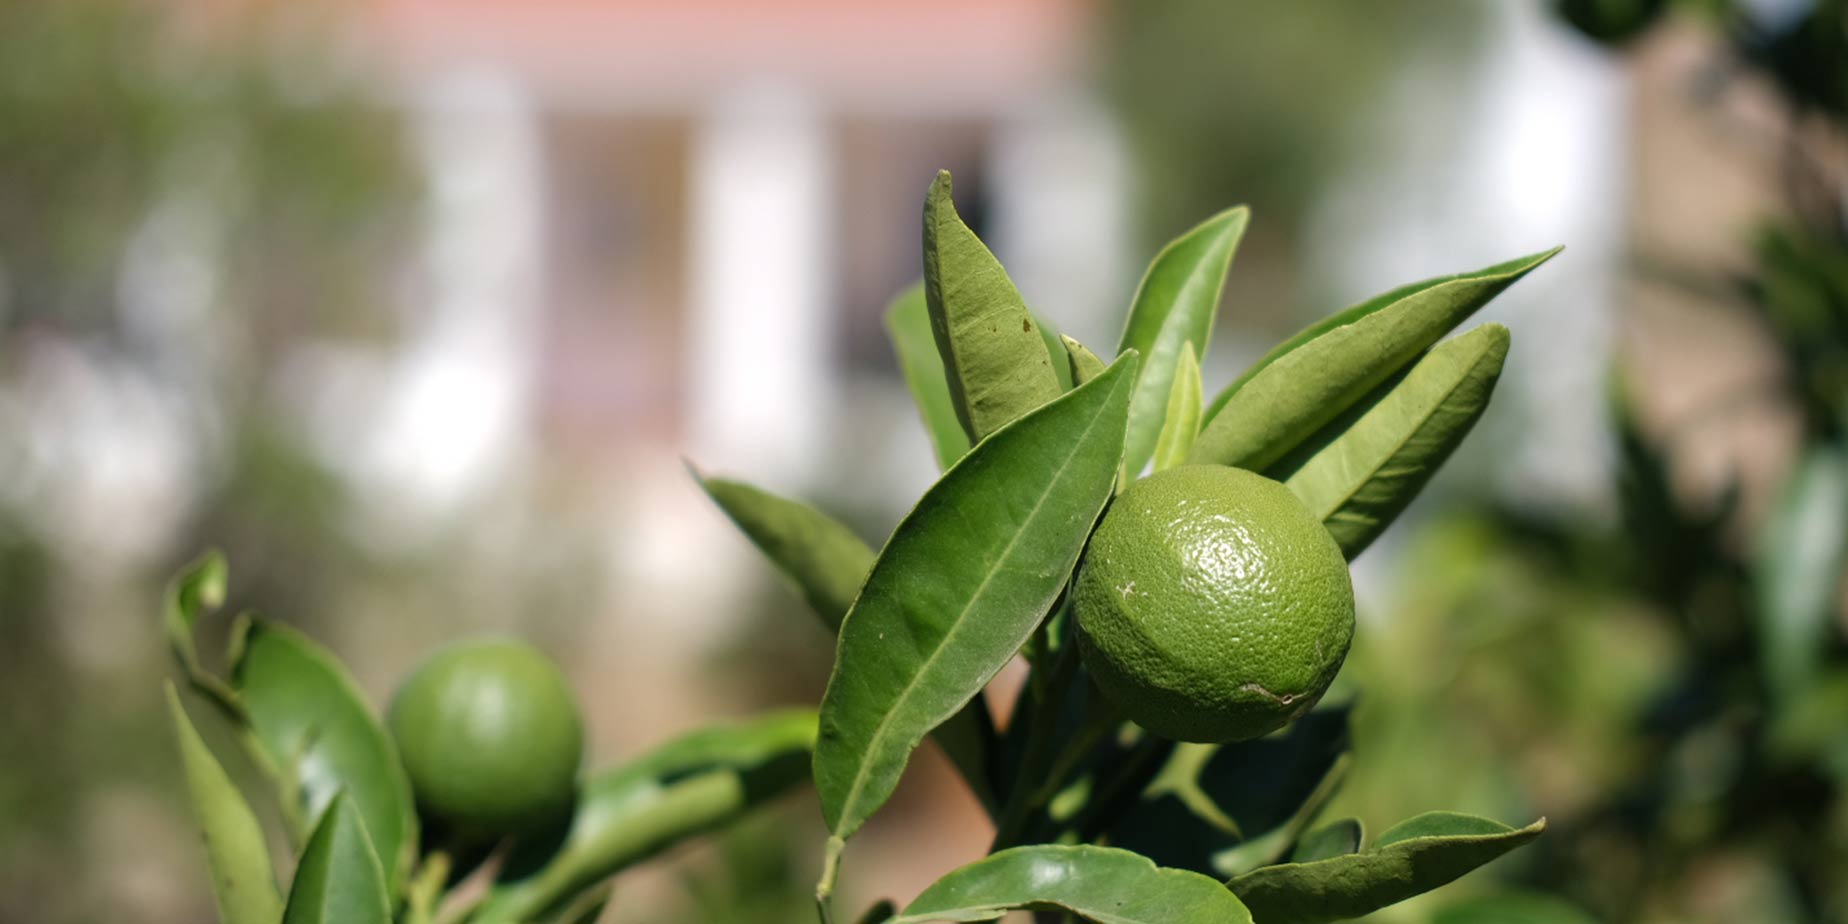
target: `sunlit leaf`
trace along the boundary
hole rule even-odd
[[[1156,442],[1153,462],[1155,471],[1160,471],[1181,464],[1187,457],[1198,432],[1201,410],[1202,391],[1201,374],[1192,343],[1184,344],[1179,363],[1175,370],[1163,424]]]
[[[885,315],[886,328],[904,378],[932,443],[941,469],[947,469],[970,448],[970,439],[958,417],[943,363],[938,351],[923,283],[919,282],[896,296],[890,304]]]

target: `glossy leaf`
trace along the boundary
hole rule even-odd
[[[1058,396],[1063,392],[1044,339],[1014,285],[992,253],[960,219],[952,202],[950,173],[941,171],[930,188],[924,210],[924,251],[925,289],[932,328],[957,418],[973,443]]]
[[[1190,457],[1191,461],[1226,464],[1262,472],[1354,405],[1502,291],[1556,253],[1556,249],[1471,273],[1428,280],[1394,290],[1316,323],[1269,353],[1216,398]]]
[[[1759,649],[1765,675],[1781,701],[1791,702],[1812,686],[1823,664],[1848,563],[1848,453],[1825,446],[1812,448],[1792,471],[1760,535],[1753,573],[1758,615]]]
[[[183,762],[194,813],[202,833],[220,919],[223,924],[272,924],[280,919],[284,905],[276,887],[264,832],[250,807],[191,723],[171,683],[166,688],[167,702]]]
[[[1545,829],[1544,819],[1519,830],[1485,818],[1449,812],[1433,812],[1414,817],[1387,831],[1371,848],[1363,852],[1316,861],[1263,867],[1235,878],[1229,884],[1258,919],[1269,924],[1312,924],[1356,918],[1410,897],[1440,887],[1532,840]]]
[[[1098,356],[1078,341],[1068,336],[1061,336],[1066,350],[1070,367],[1070,374],[1075,385],[1085,384],[1105,371],[1106,365]]]
[[[947,469],[970,448],[970,439],[958,417],[943,363],[938,351],[923,283],[919,282],[902,292],[890,303],[885,316],[885,325],[902,373],[932,443],[941,469]]]
[[[831,634],[837,631],[877,554],[846,526],[804,503],[786,499],[741,482],[693,474],[710,497],[800,593]]]
[[[294,790],[291,809],[304,819],[319,818],[343,790],[351,799],[383,864],[388,888],[395,896],[417,846],[417,821],[410,787],[394,746],[349,674],[328,651],[291,628],[261,619],[248,624],[243,631],[231,678],[261,747]]]
[[[1400,514],[1465,437],[1487,407],[1510,346],[1510,334],[1502,325],[1486,324],[1434,347],[1399,380],[1388,383],[1370,403],[1362,403],[1303,448],[1292,472],[1275,471],[1334,536],[1348,559],[1354,559]]]
[[[794,583],[831,634],[837,632],[876,557],[876,553],[843,525],[801,502],[785,499],[740,482],[699,478],[704,489],[765,555]],[[984,703],[976,699],[936,729],[932,734],[987,811],[993,814],[998,803],[988,776],[989,755],[995,745],[995,734]]]
[[[1132,404],[1125,454],[1125,469],[1132,477],[1140,474],[1154,453],[1185,344],[1194,344],[1197,360],[1208,344],[1231,261],[1248,223],[1249,210],[1241,205],[1218,213],[1167,244],[1154,259],[1140,283],[1132,303],[1118,351],[1137,350],[1143,358],[1142,372]]]
[[[1129,851],[1091,845],[1034,845],[1005,850],[956,870],[929,887],[894,920],[893,924],[939,921],[990,921],[1011,910],[1064,910],[1100,924],[1239,924],[1253,917],[1232,893],[1214,879],[1193,872],[1160,868],[1146,858]]]
[[[1115,482],[1136,359],[1132,353],[1098,378],[1007,427],[979,445],[931,488],[895,530],[843,625],[834,668],[822,704],[814,773],[826,821],[836,838],[849,836],[889,797],[920,738],[972,700],[1018,650],[1053,604]]]
[[[366,832],[366,828],[351,800],[342,793],[335,797],[309,839],[300,858],[282,924],[390,924],[391,902],[380,861]]]
[[[567,831],[523,845],[509,860],[471,924],[516,924],[555,912],[617,872],[656,855],[684,840],[729,823],[804,780],[816,729],[813,710],[791,710],[732,725],[709,728],[681,737],[618,769],[596,775],[586,783]]]
[[[1179,363],[1175,370],[1163,424],[1156,442],[1153,460],[1154,470],[1159,471],[1181,464],[1185,461],[1197,436],[1201,411],[1202,391],[1201,374],[1192,343],[1184,344]]]

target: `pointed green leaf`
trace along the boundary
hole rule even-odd
[[[1154,470],[1159,471],[1184,463],[1198,432],[1203,388],[1200,371],[1192,343],[1188,342],[1184,345],[1167,402],[1165,418],[1155,445]]]
[[[1344,818],[1304,835],[1293,848],[1290,855],[1290,863],[1303,863],[1343,856],[1358,852],[1364,839],[1364,828],[1362,822],[1355,818]]]
[[[1061,339],[1067,353],[1070,367],[1069,371],[1075,385],[1082,385],[1102,374],[1106,367],[1102,360],[1080,342],[1068,336],[1061,335]]]
[[[1544,818],[1520,830],[1476,816],[1447,812],[1433,812],[1415,817],[1387,831],[1365,852],[1309,862],[1263,867],[1233,879],[1228,886],[1243,899],[1256,918],[1270,924],[1312,924],[1356,918],[1405,899],[1438,888],[1532,840],[1545,829]]]
[[[950,173],[941,171],[930,188],[924,210],[924,249],[925,289],[933,332],[958,420],[972,441],[978,441],[1003,425],[1055,399],[1063,392],[1044,339],[1015,287],[991,252],[961,220],[952,202]]]
[[[1799,462],[1784,485],[1772,513],[1759,535],[1753,572],[1763,670],[1779,699],[1792,702],[1813,684],[1824,662],[1848,563],[1848,473],[1848,453],[1825,445],[1812,448]]]
[[[947,469],[970,448],[969,436],[958,417],[943,363],[938,351],[923,282],[918,282],[892,299],[885,316],[886,328],[904,378],[929,435],[941,469]]]
[[[517,924],[559,911],[580,895],[622,870],[654,856],[688,838],[729,823],[805,779],[817,721],[813,710],[790,710],[731,725],[708,728],[681,737],[620,768],[593,776],[585,785],[567,832],[521,845],[508,860],[471,924]]]
[[[350,797],[383,864],[389,892],[395,895],[414,856],[417,839],[417,822],[409,783],[393,745],[353,680],[330,652],[288,627],[268,621],[256,621],[246,625],[231,678],[257,738],[269,759],[295,790],[291,810],[303,819],[320,818],[342,790]]]
[[[171,682],[165,687],[168,707],[182,757],[195,816],[203,835],[220,920],[226,924],[273,924],[280,919],[283,906],[274,881],[274,876],[263,830],[244,798],[192,725]]]
[[[290,893],[282,924],[390,924],[391,904],[379,858],[367,834],[366,828],[351,800],[341,793],[329,805],[303,851]]]
[[[842,627],[835,665],[822,704],[814,771],[825,817],[836,838],[849,837],[890,795],[910,755],[924,735],[971,701],[1022,645],[1053,604],[1114,484],[1137,359],[1131,353],[1100,377],[995,433],[944,475],[894,531]]]
[[[708,495],[797,589],[831,634],[837,631],[877,554],[842,523],[801,502],[786,499],[738,481],[702,477],[696,470],[693,474]]]
[[[1510,346],[1510,334],[1502,325],[1486,324],[1430,349],[1403,377],[1382,387],[1371,402],[1358,405],[1299,450],[1300,463],[1286,462],[1275,472],[1332,533],[1350,561],[1366,548],[1412,500],[1464,438],[1487,407]]]
[[[1263,471],[1363,398],[1517,280],[1557,253],[1556,249],[1470,273],[1413,283],[1348,309],[1309,327],[1266,355],[1215,400],[1190,457],[1191,461],[1216,463]]]
[[[1034,845],[1005,850],[949,873],[917,897],[892,924],[914,924],[931,921],[991,921],[1012,910],[1066,911],[1101,924],[1249,924],[1253,916],[1229,890],[1211,878],[1188,871],[1161,868],[1137,853],[1091,845]]]
[[[1131,477],[1139,475],[1155,451],[1184,344],[1193,343],[1199,356],[1207,349],[1229,267],[1249,220],[1249,210],[1241,205],[1218,213],[1167,244],[1151,263],[1134,296],[1118,352],[1135,348],[1143,357],[1143,367],[1132,404],[1124,467]]]
[[[783,573],[793,581],[831,634],[837,632],[877,554],[843,525],[808,506],[735,481],[703,478],[694,472],[708,494]],[[985,705],[976,699],[933,732],[933,736],[991,816],[998,806],[988,774],[988,758],[996,739]]]

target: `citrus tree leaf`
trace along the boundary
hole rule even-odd
[[[1545,828],[1544,818],[1520,830],[1484,818],[1452,812],[1430,812],[1410,819],[1384,833],[1368,851],[1320,860],[1263,867],[1232,879],[1228,887],[1240,896],[1256,918],[1270,924],[1312,924],[1356,918],[1446,884],[1536,838]]]
[[[952,202],[950,174],[941,170],[926,197],[923,234],[926,299],[935,340],[957,418],[971,441],[978,441],[1009,422],[1061,395],[1062,390],[1045,339],[1004,269],[974,233],[960,219]]]
[[[885,314],[885,325],[904,379],[923,420],[941,469],[947,469],[970,448],[970,439],[958,417],[943,363],[938,351],[923,282],[919,282],[903,291],[892,300]]]
[[[1823,664],[1848,561],[1848,462],[1848,454],[1834,447],[1816,446],[1801,459],[1782,488],[1772,513],[1759,534],[1753,569],[1760,657],[1774,693],[1787,703],[1811,687]]]
[[[1170,399],[1172,386],[1185,344],[1192,343],[1197,353],[1203,353],[1209,341],[1229,267],[1249,220],[1249,208],[1240,206],[1220,212],[1168,243],[1155,257],[1137,288],[1118,352],[1133,349],[1142,354],[1142,371],[1132,403],[1124,464],[1131,477],[1139,475],[1155,451]]]
[[[391,900],[385,882],[383,868],[366,831],[366,827],[350,799],[342,792],[333,799],[310,837],[299,861],[282,924],[389,924]]]
[[[1206,420],[1189,460],[1223,464],[1260,471],[1268,468],[1421,354],[1503,290],[1558,252],[1557,248],[1471,273],[1428,280],[1396,289],[1316,323],[1274,349],[1219,395],[1205,416]]]
[[[1005,850],[956,870],[926,889],[891,922],[899,924],[933,921],[991,921],[1012,910],[1062,910],[1101,924],[1239,924],[1252,921],[1252,914],[1220,882],[1190,871],[1161,868],[1135,852],[1091,845],[1032,845]]]
[[[1070,374],[1075,385],[1082,385],[1100,375],[1106,368],[1106,364],[1094,353],[1077,340],[1068,336],[1061,335],[1061,339],[1066,351],[1070,367]]]
[[[815,735],[815,711],[804,709],[771,714],[732,725],[711,727],[685,735],[621,767],[595,775],[585,784],[567,830],[522,844],[507,861],[482,906],[470,920],[476,924],[514,924],[554,914],[613,875],[688,838],[729,823],[804,780]]]
[[[351,800],[383,865],[388,890],[395,896],[417,848],[417,821],[411,789],[393,744],[347,671],[329,651],[292,629],[270,621],[260,620],[245,624],[230,678],[259,744],[290,789],[291,809],[302,819],[320,818],[343,790]]]
[[[830,633],[837,633],[877,554],[843,525],[801,502],[785,499],[740,482],[705,478],[694,473],[707,493],[782,573],[792,580]],[[996,736],[985,704],[977,698],[931,733],[990,815],[999,807],[989,776],[989,755],[996,746]]]
[[[1059,383],[1061,392],[1068,391],[1074,387],[1074,376],[1072,368],[1072,360],[1064,343],[1068,338],[1057,331],[1056,327],[1047,321],[1045,317],[1035,312],[1030,312],[1049,356],[1052,368]]]
[[[1153,460],[1154,470],[1159,471],[1181,464],[1187,457],[1198,432],[1203,388],[1200,370],[1192,342],[1184,344],[1167,402],[1165,418],[1156,442]]]
[[[166,699],[181,754],[194,813],[201,830],[213,882],[215,899],[222,924],[273,924],[280,919],[283,909],[263,831],[251,808],[191,723],[171,682],[166,686]]]
[[[837,632],[877,554],[845,525],[804,503],[786,499],[741,482],[701,476],[696,470],[693,474],[708,495],[799,592],[830,633]]]
[[[1487,407],[1510,346],[1510,333],[1499,324],[1486,324],[1432,348],[1399,379],[1384,386],[1371,402],[1358,405],[1303,447],[1293,471],[1274,471],[1334,536],[1348,560],[1355,558],[1400,514],[1465,437]]]
[[[993,434],[941,478],[898,526],[874,566],[841,631],[834,668],[822,703],[814,769],[825,818],[835,838],[846,839],[889,797],[920,738],[971,701],[1018,650],[1054,603],[1112,489],[1121,453],[1129,397],[1137,360],[1131,353],[1098,378]]]

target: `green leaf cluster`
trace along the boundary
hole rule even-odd
[[[1363,852],[1357,822],[1312,827],[1349,766],[1346,707],[1327,707],[1273,737],[1225,745],[1175,745],[1127,723],[1090,683],[1071,643],[1065,591],[1092,529],[1116,492],[1143,473],[1185,463],[1242,466],[1283,481],[1328,528],[1350,560],[1376,538],[1422,488],[1485,411],[1510,346],[1510,332],[1495,324],[1444,339],[1473,313],[1556,251],[1403,287],[1328,317],[1282,344],[1207,403],[1200,368],[1248,213],[1239,207],[1212,216],[1160,250],[1133,296],[1114,360],[1107,361],[1033,312],[990,251],[956,214],[948,174],[940,174],[925,199],[923,281],[893,299],[886,318],[895,353],[943,472],[876,552],[823,512],[733,480],[701,478],[707,492],[836,633],[835,663],[820,709],[812,773],[830,833],[816,903],[826,922],[848,841],[885,803],[924,737],[935,737],[997,824],[992,855],[950,873],[906,907],[877,906],[864,920],[992,920],[1011,910],[1051,911],[1103,922],[1256,920],[1276,924],[1362,914],[1451,880],[1539,833],[1451,815],[1414,818]],[[1032,665],[1020,703],[999,732],[981,694],[996,672],[1018,655]]]

